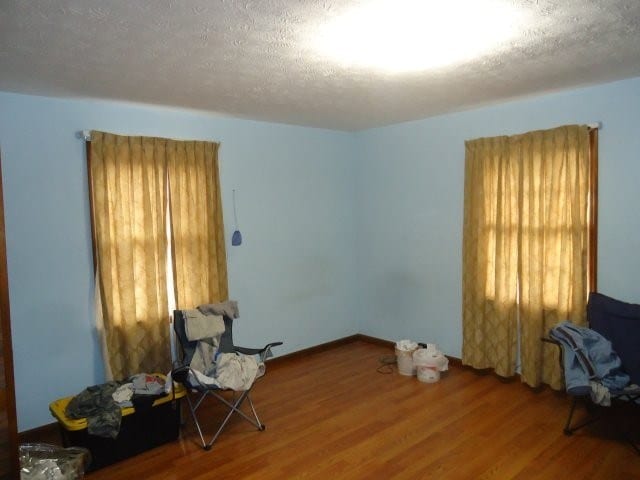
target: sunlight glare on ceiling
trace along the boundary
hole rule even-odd
[[[374,0],[361,3],[318,28],[311,47],[322,55],[333,59],[345,67],[356,67],[369,68],[394,73],[420,71],[453,65],[488,53],[513,39],[523,28],[526,18],[525,12],[509,2],[497,0]]]

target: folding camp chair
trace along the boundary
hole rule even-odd
[[[640,305],[625,303],[592,291],[589,296],[587,307],[587,317],[590,329],[598,333],[611,342],[612,348],[621,359],[621,370],[630,376],[630,382],[628,387],[618,390],[610,390],[611,405],[635,410],[635,419],[640,411],[640,378]],[[601,407],[592,401],[589,393],[568,391],[573,396],[568,418],[563,431],[568,437],[578,430],[603,418],[607,407]],[[639,455],[640,447],[631,434],[637,432],[629,432],[629,423],[625,421],[616,426]],[[586,407],[588,415],[576,424],[573,423],[574,414],[579,403],[583,402]],[[564,373],[564,367],[562,343],[552,338],[544,338],[543,341],[556,344],[560,347],[560,363]]]
[[[205,450],[209,451],[234,413],[236,413],[260,430],[264,430],[265,426],[259,419],[250,396],[251,387],[247,390],[240,392],[237,398],[231,401],[227,400],[221,393],[228,390],[209,384],[201,383],[192,373],[190,363],[194,355],[198,341],[189,341],[186,333],[184,312],[177,309],[174,313],[174,330],[182,351],[182,364],[172,370],[172,378],[185,386],[188,392],[187,397],[190,412],[199,434],[202,446]],[[197,411],[204,399],[209,396],[214,397],[230,409],[210,441],[206,443],[197,415]],[[232,328],[234,320],[224,315],[225,330],[220,339],[218,349],[219,353],[238,353],[246,355],[258,355],[260,363],[271,356],[271,347],[282,345],[282,341],[270,343],[259,349],[234,346]],[[253,417],[251,417],[239,409],[246,399],[249,403]],[[199,397],[194,403],[190,398],[193,392]]]

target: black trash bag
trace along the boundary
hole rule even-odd
[[[84,478],[84,473],[91,461],[91,455],[88,449],[77,447],[63,448],[58,446],[42,443],[33,443],[19,445],[19,451],[21,480],[80,480]]]

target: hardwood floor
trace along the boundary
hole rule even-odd
[[[491,374],[483,375],[456,365],[435,384],[423,384],[413,378],[376,372],[379,357],[393,353],[389,348],[357,340],[326,351],[269,366],[267,376],[255,386],[252,395],[261,419],[268,427],[262,432],[256,431],[250,424],[236,416],[210,451],[204,451],[197,445],[190,417],[180,440],[90,474],[87,479],[297,479],[497,479],[640,479],[640,458],[629,446],[610,432],[584,429],[570,437],[563,436],[562,429],[569,404],[567,396],[546,389],[536,392],[516,381],[506,383]],[[209,413],[219,417],[223,411],[213,407]]]

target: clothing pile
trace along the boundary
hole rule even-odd
[[[585,327],[581,327],[567,321],[563,321],[550,330],[549,336],[561,344],[563,351],[563,356],[566,391],[573,395],[590,395],[593,402],[603,406],[611,406],[611,393],[632,393],[640,390],[639,386],[630,384],[630,376],[621,369],[621,360],[612,347],[611,342],[594,330]]]
[[[185,332],[188,340],[198,342],[193,356],[190,363],[190,381],[194,384],[213,385],[219,388],[240,391],[248,390],[252,385],[255,379],[263,375],[265,370],[264,363],[258,361],[252,356],[234,352],[224,352],[220,350],[221,338],[225,331],[224,316],[233,319],[240,317],[236,301],[228,301],[223,303],[202,305],[193,310],[184,310],[185,322]]]
[[[92,435],[115,439],[119,433],[122,416],[121,408],[130,407],[135,407],[138,412],[150,408],[156,399],[166,395],[164,379],[158,376],[144,373],[135,375],[124,381],[112,381],[88,387],[80,393],[71,399],[65,410],[66,417],[73,419],[87,418],[87,432]]]

